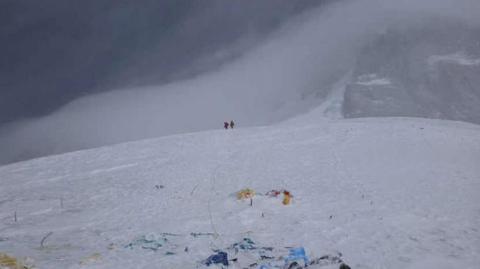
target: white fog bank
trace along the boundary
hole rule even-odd
[[[362,1],[340,1],[335,4],[310,11],[294,19],[272,35],[264,43],[233,62],[220,67],[215,71],[187,80],[174,82],[167,85],[130,89],[89,96],[77,100],[46,117],[18,123],[0,131],[0,163],[126,141],[192,131],[221,128],[224,121],[235,120],[238,126],[246,126],[270,124],[300,114],[321,103],[333,84],[353,69],[359,49],[374,36],[385,31],[389,25],[401,26],[420,25],[431,17],[458,21],[478,28],[480,21],[480,2],[471,0],[422,0],[418,1],[366,0]]]

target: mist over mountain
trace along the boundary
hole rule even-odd
[[[421,19],[423,20],[407,26],[401,25],[393,25],[367,43],[357,57],[353,78],[347,86],[343,108],[345,117],[411,116],[466,121],[480,124],[480,27],[474,27],[461,21],[448,19],[443,17]]]
[[[184,78],[219,67],[222,63],[230,61],[261,40],[272,31],[290,18],[306,9],[327,2],[310,0],[292,1],[283,0],[249,1],[234,0],[230,1],[211,0],[203,1],[175,0],[144,0],[140,1],[120,0],[98,0],[76,1],[50,0],[40,1],[18,0],[5,0],[0,2],[0,116],[0,124],[24,118],[42,116],[79,97],[89,94],[133,86],[159,84]]]
[[[409,116],[480,122],[480,2],[472,0],[336,1],[323,2],[311,1],[269,1],[258,3],[211,1],[206,4],[192,4],[188,1],[163,1],[160,8],[153,0],[141,5],[126,1],[115,2],[102,0],[93,4],[59,5],[54,9],[11,2],[1,3],[10,9],[29,7],[25,21],[2,25],[1,31],[13,41],[4,47],[13,52],[0,67],[2,73],[9,74],[3,83],[1,103],[4,119],[18,119],[0,128],[0,163],[157,136],[219,128],[225,120],[235,119],[242,126],[272,124],[306,112],[325,102],[334,90],[342,89],[341,112],[344,117],[362,117]],[[24,54],[32,40],[38,47],[39,53]],[[75,23],[59,24],[81,14],[76,32]],[[18,121],[21,116],[41,115],[49,111],[53,112],[45,116]],[[42,27],[55,30],[53,34],[42,35]],[[21,29],[9,25],[25,25]],[[73,35],[57,35],[62,31]],[[10,22],[20,17],[10,17]]]

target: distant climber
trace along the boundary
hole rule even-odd
[[[230,128],[233,129],[235,124],[233,120],[231,120],[230,124]]]
[[[228,122],[224,122],[224,128],[227,129],[229,128],[229,123]]]

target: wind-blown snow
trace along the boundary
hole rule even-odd
[[[248,236],[261,245],[281,248],[285,246],[304,246],[311,257],[341,252],[346,263],[353,268],[478,268],[480,255],[480,127],[464,123],[402,118],[335,120],[320,119],[314,110],[311,115],[276,126],[200,132],[129,143],[44,158],[0,167],[0,251],[19,257],[29,257],[38,268],[194,268],[216,250]],[[256,196],[251,207],[248,202],[237,201],[233,194],[246,186],[262,194],[272,189],[286,188],[294,194],[293,204],[284,207],[279,199]],[[174,233],[167,248],[176,255],[165,255],[166,248],[156,252],[140,248],[128,249],[126,245],[141,235],[159,235],[163,233]],[[192,232],[216,233],[220,236],[191,237]],[[40,249],[40,240],[50,232],[54,232],[44,242],[44,247]],[[239,256],[239,263],[248,263],[251,256]],[[18,221],[14,222],[15,210]],[[231,268],[242,268],[234,264]]]
[[[431,56],[428,60],[429,65],[435,65],[439,63],[449,63],[467,66],[471,66],[480,65],[480,58],[474,58],[465,54],[465,52],[456,52],[456,53],[444,55],[435,55]]]
[[[387,78],[380,78],[375,74],[370,74],[368,75],[363,75],[358,77],[357,80],[356,84],[367,86],[368,86],[377,85],[375,86],[381,85],[379,86],[390,85],[391,83],[391,81]]]

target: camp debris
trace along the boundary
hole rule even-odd
[[[191,232],[190,235],[195,238],[197,237],[204,236],[215,236],[215,233],[213,233],[207,232],[209,233],[201,232]]]
[[[297,248],[293,248],[289,249],[289,254],[285,259],[285,266],[287,266],[291,264],[293,262],[303,261],[303,262],[306,268],[309,264],[308,258],[307,256],[304,248],[303,247],[299,247]]]
[[[277,248],[256,244],[252,239],[245,237],[240,241],[232,244],[224,250],[216,250],[216,254],[212,255],[202,263],[204,264],[208,261],[212,264],[217,264],[217,267],[225,268],[227,262],[235,264],[234,268],[263,269],[298,269],[302,268],[319,269],[329,266],[340,266],[339,269],[350,269],[350,267],[343,262],[341,253],[325,255],[318,258],[314,257],[310,259],[307,255],[304,247],[285,247]],[[227,257],[231,257],[229,260]]]
[[[16,258],[0,252],[0,268],[3,269],[29,269],[33,267],[28,265],[25,262],[21,261]]]
[[[228,266],[229,265],[227,252],[219,251],[217,253],[212,255],[207,258],[204,262],[205,265],[209,266],[213,264],[224,264],[222,265]]]
[[[333,265],[340,264],[339,268],[342,269],[350,269],[350,267],[346,264],[344,262],[341,257],[342,257],[342,253],[337,253],[336,255],[330,254],[332,255],[325,255],[310,261],[310,265],[315,265],[322,266]]]
[[[233,250],[237,253],[241,250],[252,250],[257,248],[255,245],[255,244],[252,239],[248,238],[243,238],[243,240],[239,242],[237,242],[228,247],[227,249],[232,250]]]
[[[276,190],[274,189],[269,191],[265,194],[265,195],[269,197],[275,198],[279,196],[281,195],[279,194],[283,194],[282,204],[287,205],[291,203],[293,196],[290,191],[284,189],[280,190]]]
[[[326,266],[330,266],[327,268],[334,268],[331,266],[340,266],[336,268],[343,269],[351,269],[348,265],[344,263],[340,257],[332,255],[326,255],[319,258],[315,258],[310,261],[304,252],[303,248],[296,248],[294,253],[290,252],[283,262],[279,261],[276,259],[270,261],[257,263],[255,264],[256,268],[261,269],[300,269],[304,268],[309,269],[316,269],[325,268]]]
[[[270,197],[276,197],[282,193],[282,191],[280,190],[273,190],[275,189],[271,190],[264,194],[267,196]]]
[[[83,258],[79,263],[80,265],[84,265],[97,262],[97,261],[101,260],[102,257],[100,253],[95,253],[93,254]]]
[[[350,267],[344,263],[341,252],[320,256],[316,256],[308,257],[305,248],[301,246],[293,247],[278,247],[264,246],[248,237],[244,237],[238,241],[219,249],[214,249],[212,254],[201,260],[197,260],[197,268],[221,268],[225,269],[230,268],[265,269],[298,269],[302,268],[315,269],[329,268],[350,269]],[[194,239],[203,240],[198,238],[205,235],[207,240],[211,233],[193,233],[188,234],[172,234],[168,233],[150,234],[141,236],[125,246],[128,249],[144,249],[156,251],[161,251],[165,256],[174,255],[190,255],[191,250],[188,245],[184,245],[181,241]],[[84,259],[84,263],[90,263],[101,259],[101,255],[96,253]],[[29,267],[5,267],[9,269],[24,269]]]
[[[285,190],[283,193],[284,195],[284,199],[283,197],[282,203],[285,205],[287,205],[291,203],[291,200],[293,196],[289,193],[291,192]]]
[[[240,200],[248,199],[252,199],[255,195],[255,191],[254,190],[249,188],[244,188],[246,189],[243,189],[238,192],[237,193],[237,198]]]
[[[143,249],[146,249],[156,251],[162,247],[163,246],[167,244],[168,240],[165,235],[158,236],[154,234],[150,234],[146,235],[143,235],[131,242],[126,245],[125,248],[133,249],[137,247],[139,247]]]
[[[210,256],[205,260],[200,263],[207,266],[214,264],[218,267],[223,268],[229,268],[229,263],[235,264],[233,268],[257,268],[265,260],[274,258],[271,252],[273,251],[273,247],[262,247],[257,245],[252,239],[246,237],[241,240],[232,244],[224,249],[220,249],[214,250],[216,253]],[[228,257],[234,257],[229,259]]]
[[[288,205],[292,202],[293,196],[290,191],[283,189],[279,190],[273,189],[264,194],[260,193],[259,195],[263,196],[264,195],[268,197],[275,198],[276,198],[283,194],[282,203],[282,204],[287,205]],[[248,188],[246,188],[239,191],[238,191],[236,195],[238,200],[245,200],[250,199],[250,202],[252,206],[252,199],[256,194],[255,190]]]

